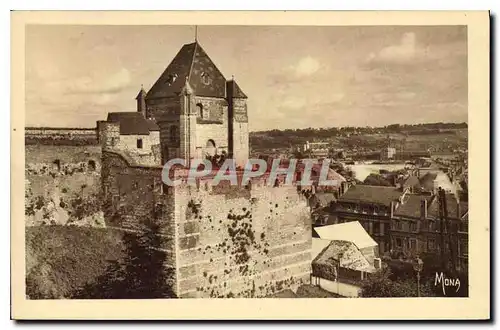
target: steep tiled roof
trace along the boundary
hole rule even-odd
[[[148,135],[152,131],[159,131],[159,127],[157,125],[153,120],[147,119],[139,112],[112,112],[108,114],[107,121],[116,122],[120,122],[120,135]]]
[[[404,199],[404,203],[397,208],[394,213],[395,216],[405,216],[409,217],[418,218],[421,216],[421,200],[427,199],[427,203],[428,210],[430,206],[432,201],[432,197],[427,195],[417,195],[407,194]]]
[[[225,97],[226,79],[219,70],[200,45],[196,42],[183,46],[163,73],[147,93],[147,99],[172,96],[177,95],[181,90],[187,80],[192,88],[195,95],[213,97]]]
[[[450,218],[457,218],[458,204],[458,200],[455,195],[451,194],[446,194],[446,201],[448,216]],[[428,214],[433,217],[438,218],[439,216],[439,204],[436,198],[432,204],[429,208]],[[459,201],[460,209],[460,217],[464,216],[468,211],[468,202]]]
[[[233,97],[238,98],[247,98],[246,94],[244,93],[234,79],[233,79],[229,81],[229,84],[232,84],[233,92]]]
[[[386,205],[390,205],[391,201],[396,201],[404,193],[400,190],[395,187],[375,186],[363,185],[359,184],[351,187],[339,198],[339,201],[344,201],[363,202],[381,204]]]
[[[340,267],[354,270],[363,271],[373,270],[373,268],[367,260],[355,245],[354,243],[346,241],[333,241],[325,248],[324,248],[312,262],[316,264],[335,267],[335,261],[340,260]]]
[[[141,89],[136,97],[136,100],[140,98],[145,98],[145,97],[147,93],[146,92],[142,87]]]
[[[412,187],[416,188],[420,187],[420,181],[418,177],[413,175],[410,175],[405,181],[403,185],[406,187]]]
[[[319,238],[334,241],[339,240],[348,241],[353,243],[360,249],[364,249],[362,248],[377,246],[377,244],[370,236],[365,230],[361,224],[357,221],[345,222],[347,223],[336,224],[314,228],[314,231],[318,234]]]

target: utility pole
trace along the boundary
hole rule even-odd
[[[445,255],[445,230],[444,215],[444,211],[442,197],[442,191],[441,187],[439,187],[437,196],[438,202],[439,215],[440,225],[440,249],[442,268],[445,269],[447,265]]]
[[[453,234],[451,231],[452,227],[448,218],[447,204],[445,192],[443,189],[439,188],[438,193],[438,197],[440,209],[441,235],[441,244],[442,242],[441,251],[441,255],[444,269],[448,270],[448,262],[451,261],[452,269],[454,271],[456,271],[455,248]],[[445,255],[444,251],[446,241],[449,245],[449,255]]]

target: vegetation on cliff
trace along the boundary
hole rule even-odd
[[[66,226],[36,226],[26,228],[26,294],[29,299],[58,299],[67,298],[90,299],[113,299],[126,298],[131,299],[172,297],[173,295],[168,286],[169,271],[165,271],[163,266],[164,252],[149,248],[159,245],[159,238],[153,230],[140,234],[112,229]]]

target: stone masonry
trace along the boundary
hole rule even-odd
[[[162,249],[166,250],[165,271],[172,271],[172,289],[180,297],[261,297],[309,282],[311,263],[311,222],[305,198],[293,186],[270,187],[261,179],[256,179],[248,186],[231,186],[228,181],[222,181],[216,187],[210,184],[211,178],[203,178],[195,187],[185,183],[175,187],[168,187],[161,184],[161,167],[139,167],[131,164],[119,154],[103,152],[103,182],[106,200],[111,204],[106,216],[108,226],[115,226],[127,229],[139,230],[150,221],[160,224],[159,234],[163,237]]]

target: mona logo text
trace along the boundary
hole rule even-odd
[[[445,277],[443,272],[439,273],[441,274],[436,273],[435,282],[435,286],[441,285],[443,293],[443,295],[446,295],[446,288],[451,287],[456,287],[455,292],[458,292],[460,288],[460,280],[457,278],[449,278]]]

